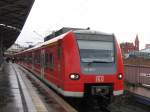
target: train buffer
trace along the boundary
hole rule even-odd
[[[16,64],[8,63],[4,63],[3,66],[4,64],[3,70],[0,71],[0,112],[59,112],[62,110],[64,111],[62,112],[66,112],[70,109],[68,108],[72,108],[72,112],[76,112],[76,110],[71,107],[67,106],[68,110],[66,110],[66,108],[60,105],[59,106],[60,102],[58,104],[57,101],[51,101],[49,102],[54,104],[48,104],[45,99],[47,99],[42,97],[37,89],[33,85],[29,79],[23,74],[25,74]],[[52,100],[51,98],[50,100]],[[63,103],[64,105],[64,102]]]

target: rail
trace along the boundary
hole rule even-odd
[[[59,106],[59,110],[55,109],[57,110],[54,110],[59,112],[60,110],[64,112],[77,112],[77,110],[76,110],[61,97],[52,90],[39,79],[37,78],[35,74],[31,73],[32,72],[20,66],[19,67],[26,75],[26,76],[31,82],[38,90],[42,96],[46,97],[44,98],[46,102],[50,104],[50,103],[53,104],[54,104],[53,107],[57,105],[57,109]]]

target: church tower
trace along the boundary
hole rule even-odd
[[[139,51],[139,42],[138,35],[136,35],[135,44],[135,50],[138,51]]]

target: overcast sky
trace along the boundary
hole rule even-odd
[[[68,27],[85,28],[89,27],[93,30],[95,30],[108,33],[114,33],[116,36],[119,42],[133,42],[136,36],[136,34],[138,34],[140,42],[140,48],[144,48],[146,43],[150,43],[150,1],[148,0],[35,0],[35,2],[29,15],[21,34],[20,35],[17,41],[18,43],[25,44],[25,42],[31,42],[35,43],[41,41],[44,36],[50,33],[54,30],[57,30],[63,27]]]

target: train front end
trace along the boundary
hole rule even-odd
[[[69,79],[66,84],[66,89],[67,87],[73,97],[104,97],[109,99],[113,96],[119,95],[123,94],[123,83],[124,75],[123,64],[120,47],[119,46],[114,36],[115,35],[110,35],[102,33],[94,32],[87,30],[88,31],[82,30],[84,31],[75,31],[74,34],[74,39],[72,38],[68,38],[68,41],[72,44],[68,44],[69,51],[64,52],[68,54],[67,59],[70,60],[67,68],[68,68]]]

